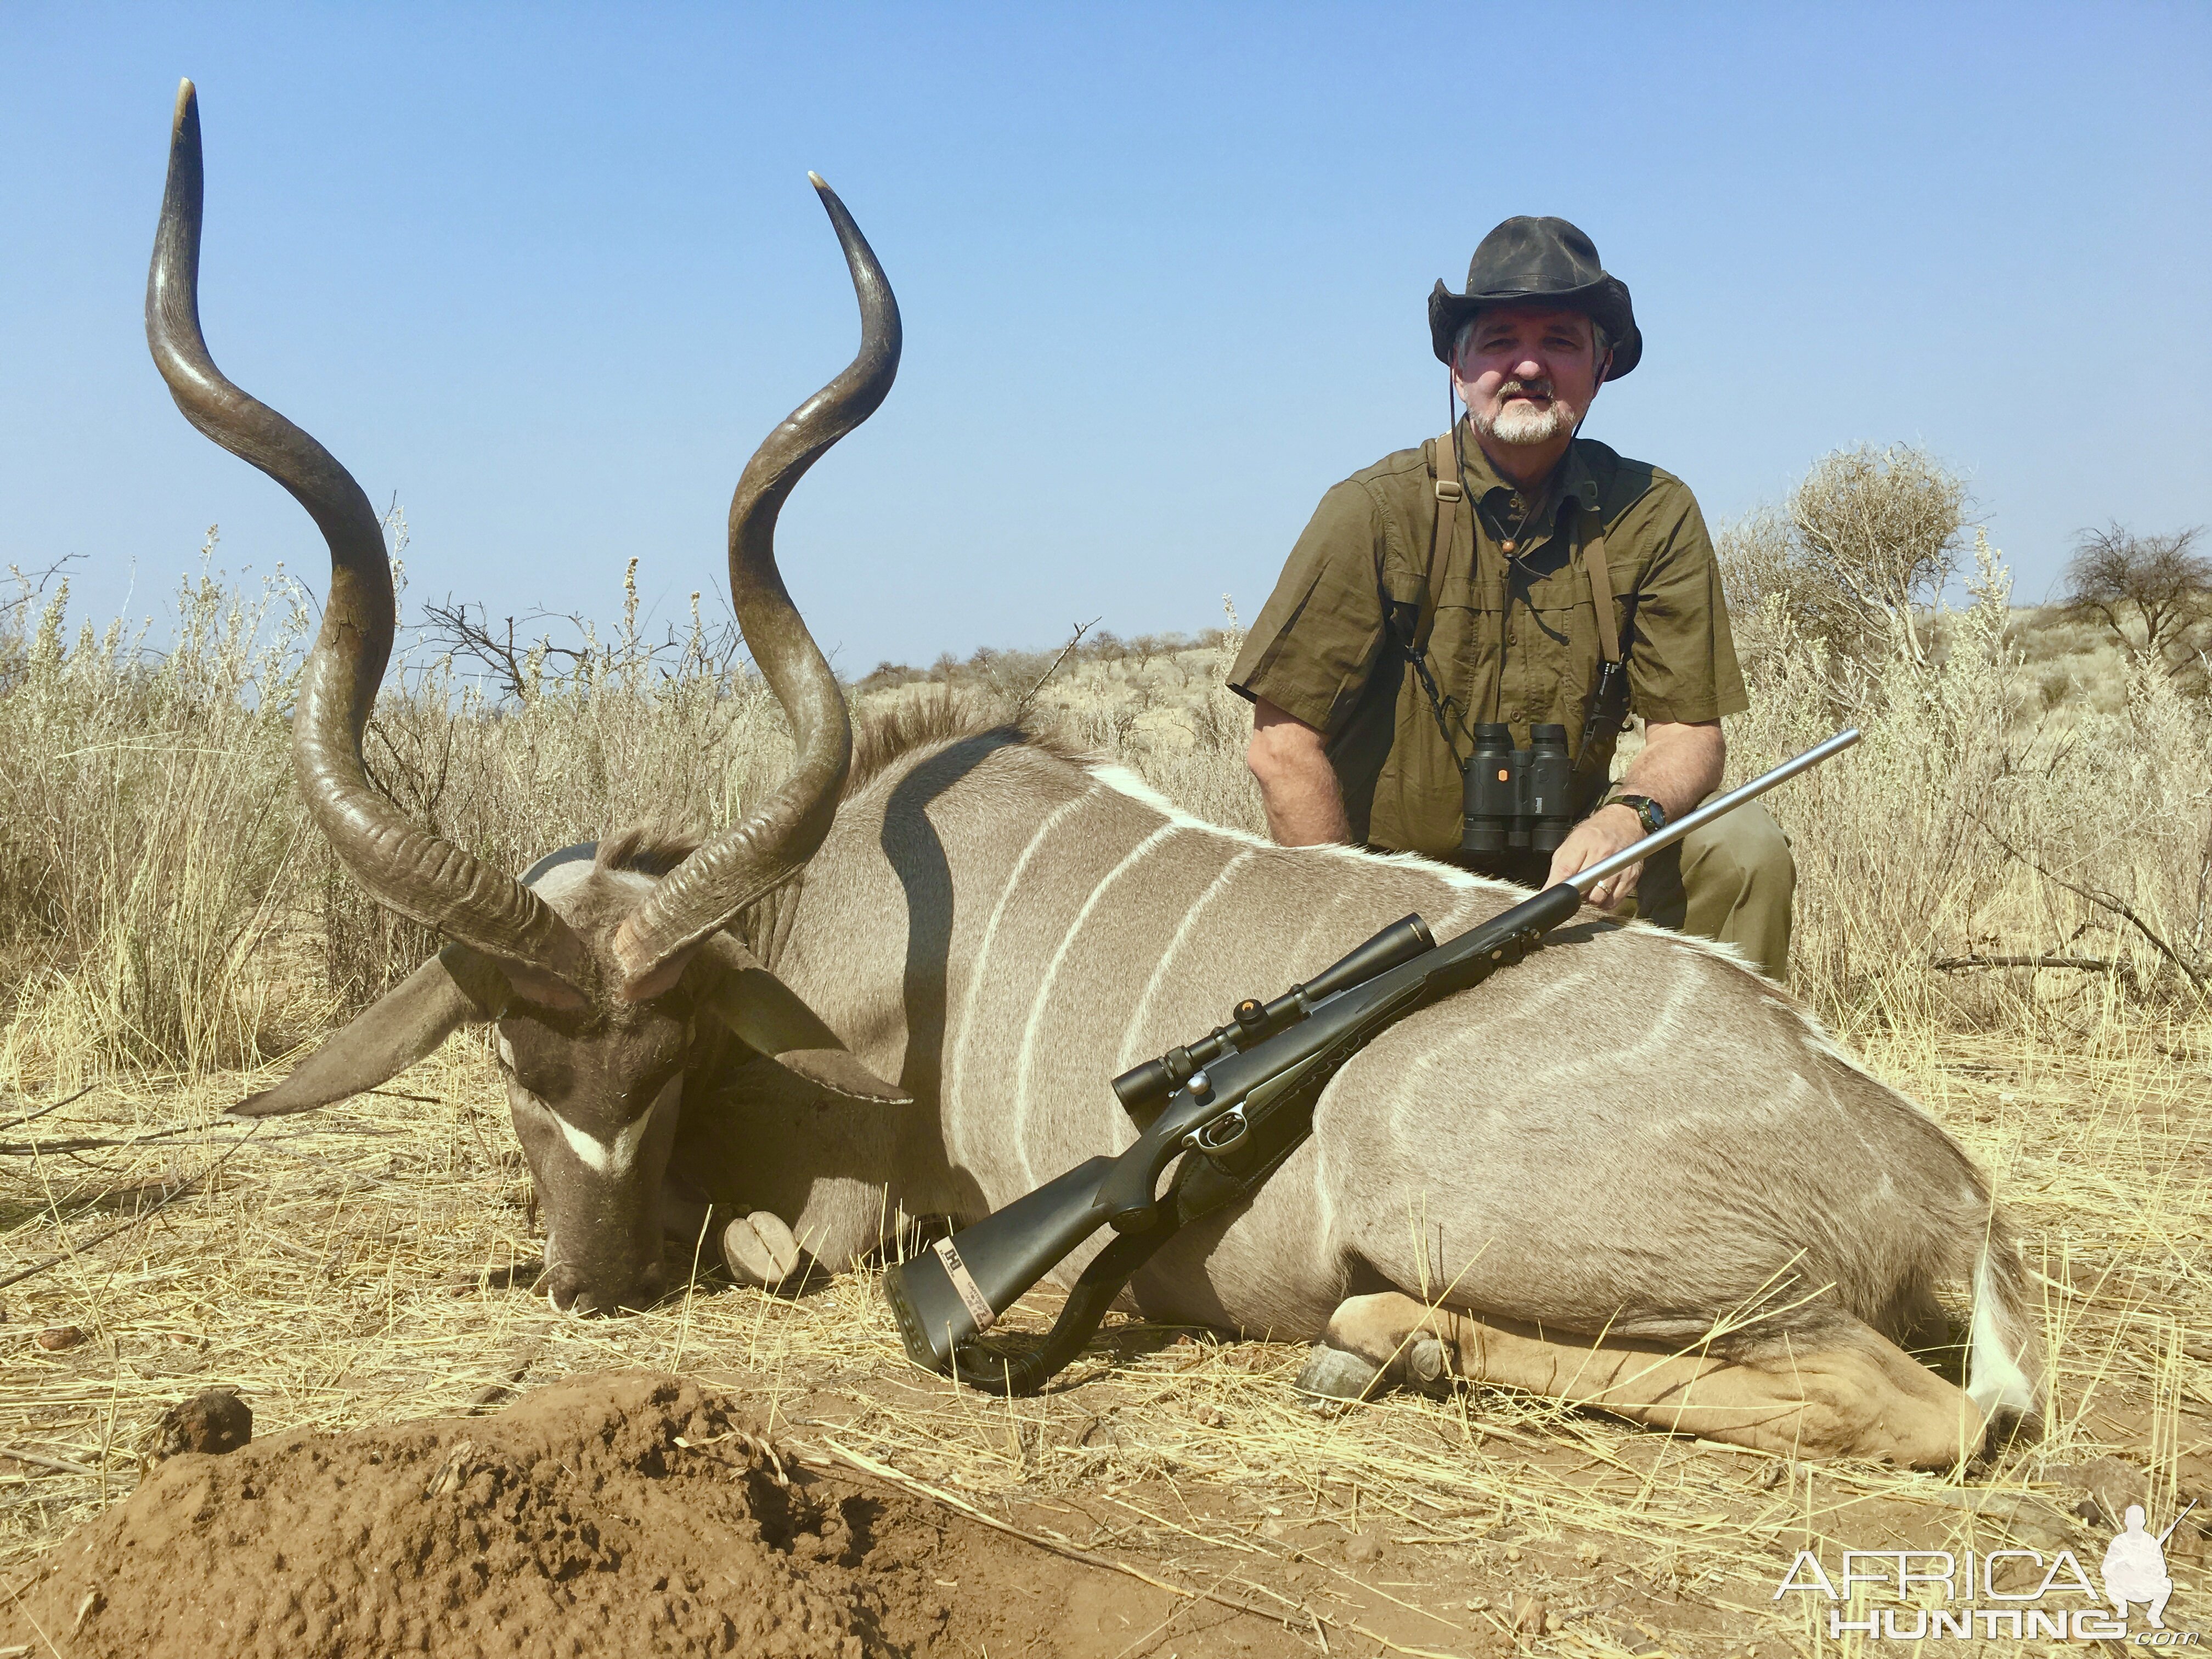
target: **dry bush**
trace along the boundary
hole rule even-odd
[[[9,1026],[0,1054],[20,1073],[27,1050],[63,1067],[209,1067],[247,1060],[261,1048],[273,986],[262,946],[299,875],[302,818],[294,802],[282,720],[297,672],[305,614],[280,583],[241,593],[205,573],[180,591],[173,646],[154,658],[116,622],[97,638],[87,624],[66,647],[67,584],[43,605],[0,700],[0,838],[8,862],[0,891],[0,950],[9,965]]]
[[[1822,668],[1841,686],[1862,677],[1898,639],[1916,665],[1929,660],[1919,617],[1941,594],[1954,574],[1969,499],[1963,482],[1923,450],[1894,446],[1838,450],[1819,460],[1779,508],[1763,508],[1723,529],[1719,541],[1725,590],[1732,611],[1747,618],[1750,645],[1762,647],[1761,627],[1774,604],[1787,611],[1796,644],[1817,646]]]
[[[1251,732],[1251,706],[1227,689],[1225,675],[1243,642],[1243,631],[1230,597],[1224,595],[1225,627],[1188,640],[1179,635],[1146,635],[1065,668],[1032,699],[1033,718],[1054,726],[1091,751],[1127,765],[1177,805],[1208,821],[1264,836],[1267,825],[1257,787],[1243,761]]]
[[[2138,535],[2113,522],[2103,530],[2081,532],[2065,574],[2067,614],[2098,622],[2131,665],[2187,678],[2193,690],[2205,689],[2204,654],[2212,643],[2212,559],[2193,550],[2202,532],[2196,528],[2160,535]]]
[[[1831,1018],[1849,1030],[2024,1026],[2056,1021],[2097,1030],[2105,1008],[2190,1016],[2201,1011],[2212,963],[2205,909],[2212,886],[2212,788],[2196,760],[2212,745],[2212,713],[2148,665],[2127,666],[2094,641],[2055,634],[2049,619],[2026,628],[2009,605],[2010,573],[1978,532],[1968,609],[1953,612],[1929,587],[1947,568],[1940,532],[1956,529],[1964,490],[1913,452],[1857,450],[1827,459],[1792,495],[1789,516],[1765,511],[1724,532],[1720,544],[1753,707],[1730,724],[1731,770],[1743,776],[1851,721],[1867,733],[1859,750],[1775,797],[1771,808],[1791,834],[1801,872],[1792,981]],[[1840,560],[1855,526],[1870,570],[1853,574]],[[1823,553],[1812,551],[1807,524],[1825,524]],[[2054,665],[2081,659],[2090,672]]]
[[[1912,571],[1932,571],[1950,491],[1898,455],[1859,453],[1793,495],[1796,516],[1858,493],[1826,524],[1919,526],[1913,547],[1852,591],[1896,601],[1841,650],[1829,586],[1802,604],[1812,560],[1778,513],[1723,539],[1753,709],[1730,723],[1732,770],[1742,777],[1852,721],[1867,732],[1858,750],[1771,798],[1802,868],[1793,982],[1844,1030],[2097,1029],[2106,1017],[2193,1017],[2212,969],[2212,855],[2203,756],[2212,744],[2212,712],[2160,673],[2127,671],[2089,624],[2011,611],[2002,562],[1978,538],[1972,605],[1960,612],[1913,604]],[[433,947],[429,934],[368,902],[307,828],[291,783],[284,720],[307,617],[284,588],[236,592],[205,574],[183,593],[175,648],[150,657],[118,628],[64,645],[64,595],[0,618],[0,852],[9,861],[0,904],[0,1076],[58,1082],[114,1070],[206,1072],[281,1054],[402,977]],[[655,643],[639,632],[632,568],[622,626],[605,641],[585,623],[489,663],[445,634],[405,656],[377,706],[365,744],[371,776],[413,818],[500,867],[520,871],[543,852],[647,816],[709,830],[726,823],[788,763],[786,724],[726,629],[700,620]],[[1063,652],[982,653],[928,676],[1070,736],[1205,818],[1264,834],[1259,795],[1243,764],[1249,709],[1223,684],[1240,636],[1231,625],[1195,640],[1081,638]],[[903,673],[878,672],[854,696],[896,695]],[[1919,506],[1893,509],[1869,497],[1885,478]]]
[[[206,1073],[281,1054],[409,973],[434,945],[429,933],[370,903],[310,829],[292,781],[287,716],[311,619],[293,591],[276,582],[248,594],[205,572],[180,593],[173,646],[155,656],[117,624],[65,645],[66,586],[38,611],[0,687],[0,1075],[64,1081],[115,1071]],[[587,635],[567,657],[540,650],[521,697],[504,700],[463,678],[448,654],[400,663],[374,710],[363,746],[372,779],[412,817],[498,866],[519,872],[543,852],[643,818],[716,829],[787,766],[788,737],[781,713],[755,674],[727,665],[697,618],[672,655],[640,644],[632,609],[624,630],[605,646]]]

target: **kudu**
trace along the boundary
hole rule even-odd
[[[902,1243],[908,1217],[977,1218],[1133,1132],[1107,1079],[1213,1024],[1241,994],[1272,995],[1412,909],[1446,938],[1513,902],[1517,890],[1418,859],[1273,845],[1188,817],[1126,775],[1012,728],[975,729],[947,707],[908,707],[866,721],[848,790],[843,707],[774,574],[773,513],[800,469],[884,395],[896,339],[893,301],[858,232],[825,191],[861,296],[865,346],[853,371],[780,430],[747,470],[732,511],[732,589],[749,640],[799,729],[793,782],[755,818],[656,881],[629,837],[553,856],[517,886],[401,824],[362,785],[356,744],[392,627],[382,550],[366,503],[327,455],[215,378],[191,325],[185,226],[197,227],[197,155],[185,105],[155,281],[156,349],[194,420],[285,482],[325,526],[338,574],[295,740],[317,818],[373,892],[458,941],[245,1111],[300,1110],[377,1085],[470,1018],[498,1018],[517,1127],[550,1200],[556,1301],[611,1307],[650,1289],[657,1237],[654,1194],[696,1227],[702,1200],[737,1208],[724,1253],[742,1276],[777,1283],[804,1249],[832,1269]],[[1717,946],[1588,913],[1521,966],[1394,1027],[1343,1069],[1320,1103],[1312,1137],[1255,1197],[1181,1233],[1130,1287],[1150,1316],[1319,1342],[1303,1380],[1324,1395],[1455,1372],[1771,1451],[1951,1465],[2040,1407],[2042,1364],[2027,1273],[1984,1181],[1936,1123],[1840,1054],[1797,1004]],[[1898,1346],[1943,1330],[1936,1289],[1970,1285],[1969,1387],[1954,1388]],[[737,1034],[710,1054],[702,1016]]]
[[[197,95],[189,80],[180,87],[145,308],[149,347],[179,408],[198,430],[277,480],[309,512],[329,544],[333,572],[321,628],[304,668],[293,719],[293,752],[300,790],[318,827],[354,878],[387,908],[440,931],[451,943],[273,1088],[234,1109],[247,1117],[301,1111],[348,1097],[428,1053],[465,1023],[495,1022],[513,1118],[548,1219],[547,1285],[556,1306],[586,1311],[643,1304],[664,1282],[659,1193],[688,1074],[763,1053],[827,1090],[886,1101],[905,1098],[842,1049],[830,1030],[723,929],[732,917],[798,871],[827,832],[849,767],[852,733],[839,685],[787,595],[773,556],[773,528],[784,498],[815,459],[878,406],[895,376],[902,337],[896,304],[872,252],[836,194],[815,180],[848,261],[863,316],[863,345],[854,364],[771,434],[744,470],[731,505],[729,534],[732,602],[757,665],[792,721],[797,758],[787,780],[726,830],[675,857],[635,834],[614,838],[582,861],[548,859],[520,881],[408,823],[367,781],[360,741],[393,644],[396,599],[380,524],[356,481],[307,434],[226,380],[206,349],[196,292],[204,193]]]

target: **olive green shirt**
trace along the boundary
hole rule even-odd
[[[1459,432],[1466,494],[1437,533],[1437,439],[1391,455],[1329,489],[1299,540],[1229,675],[1232,690],[1265,700],[1324,733],[1354,836],[1372,845],[1449,857],[1460,846],[1463,758],[1476,722],[1506,721],[1523,747],[1534,723],[1565,725],[1585,811],[1605,783],[1616,732],[1601,732],[1585,762],[1580,740],[1603,658],[1583,544],[1601,531],[1632,709],[1650,720],[1708,722],[1747,707],[1710,538],[1692,491],[1669,473],[1577,438],[1532,502],[1497,475],[1464,421]],[[1443,729],[1401,640],[1420,647],[1443,709]]]

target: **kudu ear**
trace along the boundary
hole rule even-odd
[[[430,1054],[462,1024],[495,1019],[509,997],[507,977],[496,964],[468,946],[450,944],[328,1040],[276,1087],[254,1095],[229,1109],[233,1116],[257,1118],[291,1114],[318,1108],[373,1089]]]
[[[805,1080],[838,1095],[867,1103],[896,1105],[913,1104],[911,1094],[876,1075],[850,1053],[835,1032],[803,1000],[729,934],[717,932],[701,945],[691,957],[685,975],[694,984],[697,1006],[749,1046]]]

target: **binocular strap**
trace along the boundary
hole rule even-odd
[[[1443,697],[1428,662],[1427,639],[1435,617],[1434,588],[1457,548],[1462,507],[1466,506],[1471,539],[1479,549],[1480,535],[1464,475],[1455,426],[1435,441],[1433,473],[1437,512],[1432,522],[1425,601],[1418,605],[1394,603],[1386,589],[1380,591],[1387,629],[1401,658],[1413,668],[1429,703],[1445,749],[1463,773],[1470,763],[1462,758],[1450,726],[1450,700]],[[1587,750],[1616,702],[1620,707],[1609,716],[1617,728],[1626,713],[1626,666],[1601,520],[1580,531],[1581,556],[1589,588],[1601,659],[1599,683],[1591,697],[1581,746]],[[1502,684],[1504,641],[1500,639],[1498,674]],[[1475,711],[1472,702],[1463,718],[1472,720]]]

